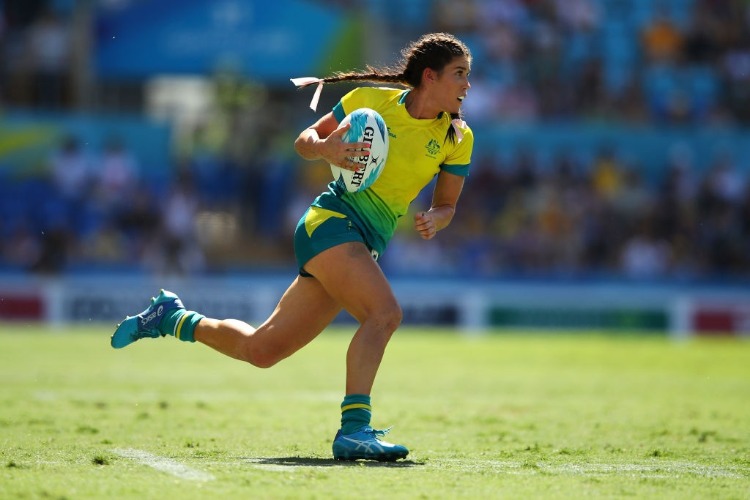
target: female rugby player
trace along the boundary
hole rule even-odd
[[[296,228],[294,246],[300,272],[281,298],[271,316],[257,328],[237,319],[213,319],[185,309],[176,294],[164,290],[137,316],[125,318],[111,338],[111,346],[120,349],[141,338],[172,335],[181,340],[202,343],[226,355],[262,367],[270,367],[294,353],[317,337],[344,308],[360,323],[347,351],[345,393],[341,408],[341,426],[333,441],[333,456],[337,459],[396,460],[407,456],[408,448],[379,439],[386,432],[372,429],[370,393],[386,347],[402,318],[402,312],[388,281],[377,263],[398,223],[420,191],[437,175],[430,210],[417,212],[412,225],[423,239],[431,239],[451,222],[468,172],[473,148],[473,134],[460,117],[461,104],[467,94],[472,60],[468,46],[450,34],[433,32],[404,47],[399,67],[381,69],[370,67],[364,72],[337,73],[324,79],[306,79],[306,84],[318,84],[315,101],[323,84],[355,81],[397,85],[403,88],[359,87],[344,95],[334,108],[297,136],[295,149],[304,160],[320,160],[352,170],[357,166],[349,157],[362,155],[367,143],[344,143],[342,137],[348,128],[338,126],[345,116],[357,108],[369,107],[381,114],[387,124],[390,143],[388,159],[380,177],[365,191],[351,194],[333,184],[312,202]]]

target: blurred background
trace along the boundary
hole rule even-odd
[[[185,289],[210,313],[261,318],[295,274],[291,236],[300,214],[331,178],[328,166],[299,160],[292,147],[296,134],[332,107],[349,86],[326,85],[317,113],[308,108],[313,89],[296,89],[288,79],[395,63],[403,46],[427,31],[450,31],[464,40],[473,51],[472,86],[463,111],[477,138],[470,174],[453,224],[430,243],[419,240],[406,216],[381,263],[405,305],[406,321],[467,326],[586,327],[684,332],[746,332],[750,331],[750,3],[745,0],[313,0],[0,0],[0,319],[111,320],[144,308],[143,295],[166,283]],[[426,189],[411,209],[429,207],[431,189]]]

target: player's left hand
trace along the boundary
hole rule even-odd
[[[435,223],[431,214],[423,211],[415,213],[414,222],[414,227],[423,239],[428,240],[434,237],[437,231]]]

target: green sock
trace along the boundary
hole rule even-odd
[[[165,335],[172,335],[182,341],[195,342],[194,335],[194,330],[197,325],[205,316],[193,311],[187,311],[183,309],[176,309],[167,313],[160,323],[160,331]]]
[[[346,395],[341,405],[341,430],[342,434],[352,434],[362,427],[370,424],[371,416],[371,399],[369,395],[359,394],[350,394]]]

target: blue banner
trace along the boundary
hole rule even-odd
[[[301,0],[278,0],[270,1],[248,0],[132,0],[105,4],[96,11],[95,67],[99,77],[140,78],[158,74],[178,74],[209,75],[226,67],[260,81],[281,83],[292,77],[313,74],[335,46],[342,33],[346,31],[347,16],[321,3]]]

